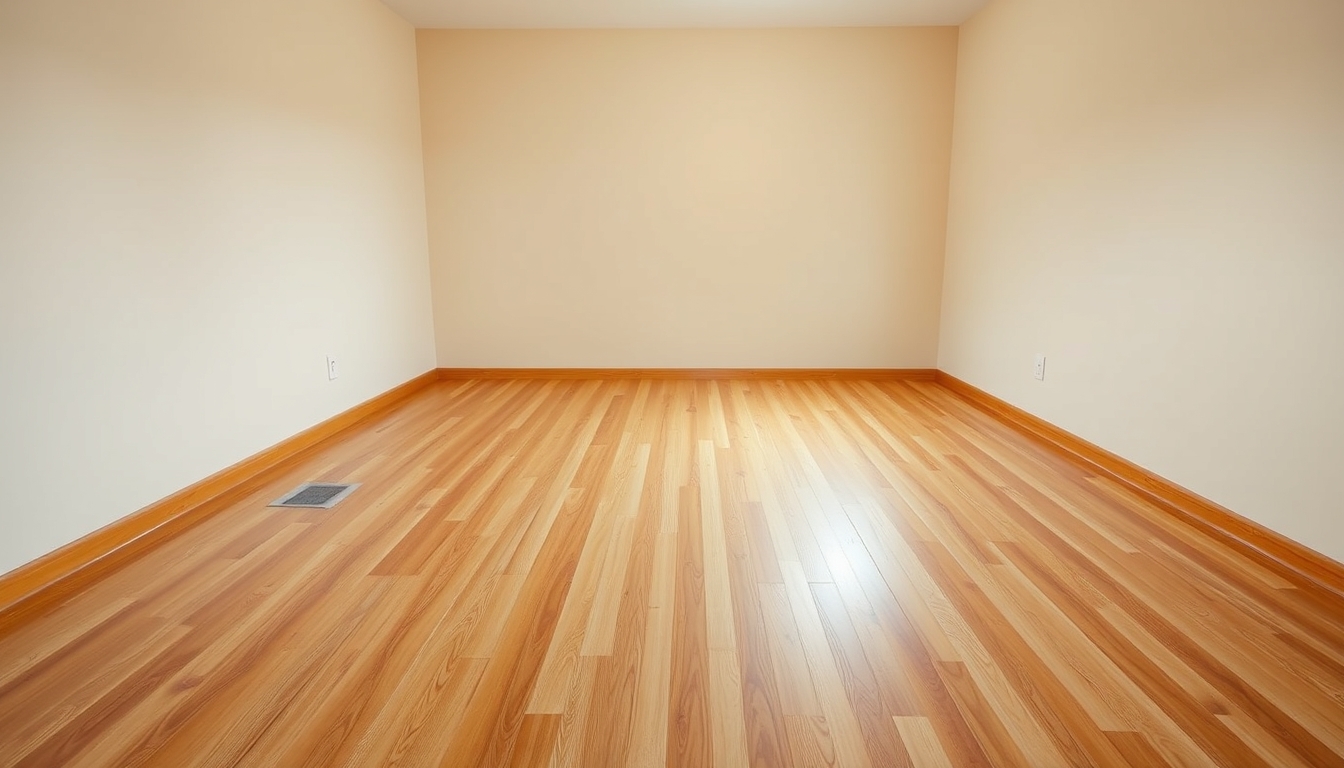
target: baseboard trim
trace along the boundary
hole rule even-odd
[[[1344,596],[1344,565],[1295,541],[1290,539],[1023,410],[945,372],[937,371],[936,382],[1007,425],[1040,441],[1074,462],[1118,482],[1165,511],[1233,546],[1262,565],[1296,583],[1316,586]]]
[[[439,377],[444,380],[466,380],[470,379],[503,380],[527,379],[596,380],[662,379],[679,380],[913,380],[933,381],[938,373],[933,369],[777,369],[743,368],[694,369],[690,368],[439,368]]]
[[[223,509],[231,502],[344,432],[393,408],[440,379],[434,369],[352,408],[36,560],[0,576],[0,636],[115,571],[160,544]]]
[[[1003,423],[1043,443],[1065,457],[1118,482],[1167,512],[1234,546],[1263,565],[1293,581],[1310,584],[1344,596],[1344,565],[1064,430],[945,372],[925,369],[438,369],[417,377],[36,560],[0,576],[0,637],[168,540],[213,515],[340,434],[387,411],[439,380],[488,379],[657,379],[702,380],[725,379],[790,380],[817,379],[934,381]]]

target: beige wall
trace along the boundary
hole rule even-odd
[[[945,370],[1339,560],[1343,559],[1344,373],[1344,5],[1335,0],[1098,0],[1082,3],[1041,0],[997,0],[962,29],[940,361]],[[1032,380],[1032,357],[1038,351],[1050,356],[1046,382]]]
[[[0,524],[0,572],[22,564],[434,366],[413,29],[374,0],[240,0],[207,4],[146,0],[45,0],[0,3]],[[326,381],[324,355],[337,355],[342,378]]]
[[[878,30],[418,32],[438,362],[441,366],[642,367],[931,367],[935,364],[956,45],[955,28]]]

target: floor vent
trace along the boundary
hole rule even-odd
[[[310,508],[330,509],[346,498],[359,487],[360,483],[346,484],[314,483],[305,483],[269,505],[273,507]]]

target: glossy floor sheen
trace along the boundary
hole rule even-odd
[[[1344,764],[1344,605],[1328,595],[1299,588],[1095,477],[1031,445],[932,383],[836,382],[509,382],[443,383],[37,622],[0,641],[0,765],[133,765],[920,766],[1330,766]],[[361,481],[365,486],[333,511],[267,509],[264,504],[307,479]]]

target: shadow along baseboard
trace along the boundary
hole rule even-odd
[[[664,379],[669,380],[916,380],[933,381],[937,373],[936,369],[841,369],[689,368],[439,368],[439,376],[444,380],[486,379],[493,380],[533,379],[592,380]]]
[[[240,497],[251,492],[277,474],[351,428],[380,415],[439,380],[438,372],[432,370],[323,422],[34,561],[0,576],[0,636],[61,602],[181,532],[215,514]]]
[[[1338,595],[1344,595],[1344,566],[1330,558],[1267,528],[1104,449],[1037,417],[945,372],[938,371],[935,381],[1006,425],[1043,443],[1077,464],[1115,481],[1172,515],[1230,545],[1293,583],[1322,587]]]

